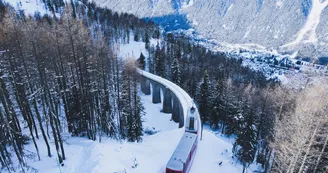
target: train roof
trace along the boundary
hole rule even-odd
[[[177,147],[169,161],[167,165],[167,168],[174,170],[182,170],[183,168],[183,163],[186,163],[186,161],[188,157],[193,145],[197,139],[197,134],[189,133],[184,133],[184,134],[179,143]]]

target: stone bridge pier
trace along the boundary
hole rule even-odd
[[[150,95],[151,93],[150,86],[150,82],[147,78],[143,77],[142,76],[140,81],[141,85],[141,88],[142,92],[146,95]]]
[[[159,84],[152,81],[151,83],[152,87],[152,103],[157,104],[157,103],[161,103],[161,94],[160,90],[162,90],[159,88],[162,88],[158,85]]]
[[[172,115],[171,119],[175,122],[179,123],[179,128],[182,128],[184,125],[184,121],[183,108],[180,101],[176,95],[169,88],[158,82],[147,78],[143,76],[141,76],[141,81],[140,79],[141,84],[141,88],[142,92],[146,95],[148,95],[152,94],[152,103],[157,104],[157,103],[161,103],[162,99],[161,98],[161,90],[163,94],[162,112],[165,113],[172,113]],[[152,86],[152,91],[151,89]]]
[[[172,92],[167,88],[165,88],[163,94],[163,110],[162,108],[163,113],[172,113]]]

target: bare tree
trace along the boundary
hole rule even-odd
[[[308,170],[308,168],[314,166],[309,162],[309,158],[316,157],[316,152],[313,152],[313,146],[317,138],[316,137],[322,126],[327,120],[327,115],[323,112],[326,110],[328,97],[328,85],[322,85],[314,84],[309,86],[301,91],[296,93],[295,107],[295,111],[288,111],[287,114],[282,114],[279,110],[277,116],[278,119],[275,128],[275,137],[274,141],[275,157],[275,164],[273,168],[273,172],[283,172],[292,173],[296,172],[300,173]],[[319,161],[322,157],[318,157]]]

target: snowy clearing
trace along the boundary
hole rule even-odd
[[[119,52],[118,55],[120,58],[127,59],[132,58],[137,59],[139,58],[141,53],[147,58],[149,54],[148,55],[148,51],[145,48],[145,43],[143,42],[137,42],[133,40],[130,40],[129,44],[121,44],[118,51]],[[132,38],[133,38],[133,35],[129,37]]]
[[[232,158],[233,154],[232,151],[232,143],[229,138],[221,137],[220,134],[215,135],[214,132],[204,128],[203,136],[203,140],[199,142],[197,153],[192,167],[191,168],[190,173],[198,173],[202,172],[211,173],[216,173],[220,172],[225,173],[238,173],[242,172],[243,167],[237,160]],[[248,168],[248,172],[254,172],[258,166],[253,164]]]
[[[45,9],[44,5],[41,0],[4,0],[7,2],[11,4],[17,9],[23,10],[28,14],[34,15],[35,12],[39,12],[42,15],[47,13],[46,9]]]

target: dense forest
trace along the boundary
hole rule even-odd
[[[300,90],[285,87],[277,82],[266,79],[263,74],[242,65],[242,59],[230,58],[225,54],[209,50],[185,37],[181,34],[169,33],[161,34],[160,28],[149,21],[141,20],[130,14],[114,12],[85,1],[71,1],[67,3],[61,0],[43,0],[51,14],[28,16],[21,11],[17,11],[0,0],[0,130],[0,160],[2,168],[13,172],[31,169],[25,162],[26,152],[23,145],[31,142],[35,147],[35,158],[40,160],[39,151],[36,140],[41,139],[46,143],[49,157],[57,157],[64,167],[65,153],[63,134],[68,133],[74,136],[84,136],[92,140],[102,140],[102,136],[115,139],[141,142],[143,130],[142,125],[143,106],[138,94],[139,88],[135,62],[131,59],[123,60],[118,57],[119,45],[128,43],[132,40],[145,42],[145,48],[149,54],[138,56],[139,67],[175,82],[189,93],[195,100],[198,106],[203,124],[227,136],[236,137],[233,149],[234,156],[246,169],[250,164],[255,162],[262,165],[262,172],[317,172],[322,173],[328,170],[328,152],[327,83],[320,84],[310,83]],[[19,160],[20,168],[13,167],[13,156]],[[50,151],[50,139],[54,143],[57,151]],[[156,45],[149,44],[153,40],[157,41]]]
[[[172,81],[179,85],[191,95],[197,103],[203,124],[208,125],[215,131],[220,131],[223,135],[236,137],[233,149],[234,155],[244,167],[243,173],[249,165],[255,162],[262,165],[262,172],[327,172],[328,158],[327,148],[328,136],[327,127],[328,123],[327,110],[328,95],[326,82],[318,83],[310,82],[302,89],[297,90],[283,86],[276,80],[266,78],[261,72],[255,71],[242,65],[242,58],[229,58],[226,54],[209,50],[193,42],[182,34],[175,34],[169,33],[164,36],[164,42],[154,47],[150,47],[149,71]]]
[[[38,12],[33,16],[28,16],[22,11],[17,11],[0,0],[0,51],[0,126],[1,130],[0,155],[1,167],[11,171],[18,171],[12,164],[12,157],[18,158],[21,172],[30,168],[25,162],[27,155],[24,149],[24,144],[31,142],[35,145],[35,157],[40,160],[39,150],[36,140],[41,139],[45,141],[48,151],[48,156],[58,158],[60,164],[64,165],[65,153],[62,134],[67,132],[74,136],[85,136],[92,140],[101,140],[103,136],[140,142],[143,131],[142,124],[143,107],[138,92],[138,82],[139,78],[136,74],[136,66],[128,60],[123,60],[117,57],[119,44],[128,43],[131,33],[138,32],[140,37],[144,37],[145,33],[158,38],[159,28],[151,23],[146,23],[132,15],[124,13],[119,14],[110,10],[96,7],[94,3],[81,3],[73,1],[69,4],[60,3],[56,1],[49,1],[47,5],[55,8],[51,10],[53,15],[46,14],[42,16]],[[50,138],[56,146],[56,151],[50,151]],[[27,128],[29,133],[24,133]]]

